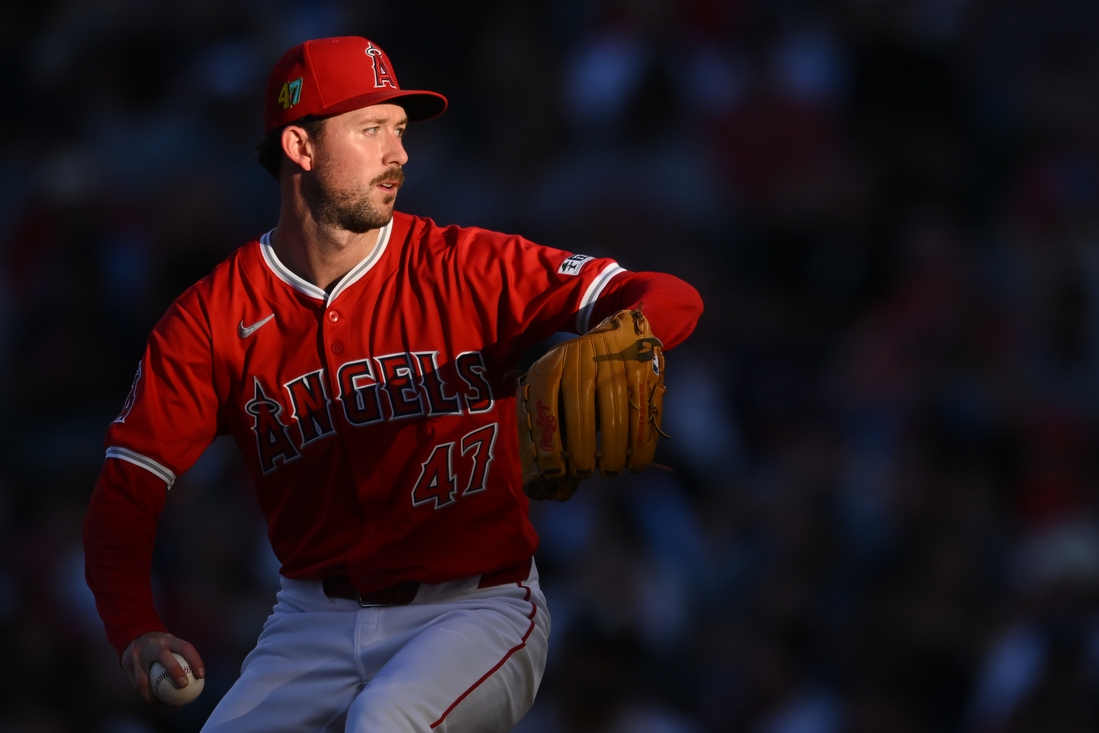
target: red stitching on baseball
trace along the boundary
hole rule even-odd
[[[152,691],[154,697],[164,703],[174,707],[180,707],[196,697],[197,694],[193,695],[190,699],[180,703],[172,703],[161,699],[157,693],[162,682],[171,676],[166,667],[155,679],[152,683]],[[191,675],[191,670],[188,664],[183,664],[181,667],[186,675]]]
[[[161,684],[169,675],[166,669],[157,676],[153,684],[152,690],[155,698],[160,699],[158,694],[159,688]]]

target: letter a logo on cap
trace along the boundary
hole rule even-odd
[[[370,42],[364,52],[371,57],[373,64],[373,69],[375,80],[374,88],[380,88],[386,86],[396,89],[399,88],[396,83],[387,65],[381,50],[376,47]]]
[[[267,134],[278,128],[307,116],[328,117],[379,104],[400,104],[412,122],[432,118],[442,113],[447,105],[445,97],[438,93],[422,90],[402,90],[390,58],[382,49],[367,39],[355,35],[306,41],[292,48],[282,55],[269,76],[265,94],[264,113],[264,128]]]

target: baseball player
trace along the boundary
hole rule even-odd
[[[277,227],[240,248],[177,299],[152,332],[123,410],[107,430],[106,458],[85,519],[86,574],[108,634],[133,685],[149,700],[148,669],[159,660],[182,685],[187,680],[170,652],[180,652],[199,678],[205,674],[198,650],[165,630],[152,604],[150,569],[156,523],[173,483],[218,435],[231,433],[250,470],[281,569],[281,591],[255,648],[203,729],[209,731],[507,731],[531,706],[544,669],[550,621],[532,557],[539,541],[528,519],[518,454],[514,369],[523,350],[562,329],[583,333],[606,316],[642,303],[655,335],[670,349],[690,334],[702,307],[694,289],[670,275],[627,272],[611,260],[542,247],[521,238],[479,229],[439,226],[430,220],[393,211],[407,156],[402,140],[409,123],[441,115],[448,102],[434,92],[402,90],[386,53],[366,38],[343,37],[309,41],[290,50],[278,61],[267,84],[262,162],[278,179],[282,200]]]

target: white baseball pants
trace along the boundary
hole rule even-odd
[[[203,729],[204,733],[336,733],[487,733],[510,731],[531,707],[545,667],[550,620],[534,567],[527,581],[479,589],[477,577],[436,585],[421,585],[411,605],[361,608],[356,601],[328,598],[318,581],[282,580],[282,589],[253,651],[245,658],[240,678],[218,704]]]

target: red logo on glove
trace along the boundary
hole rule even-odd
[[[553,415],[548,412],[549,408],[539,399],[536,401],[537,419],[535,423],[541,430],[541,437],[539,441],[539,447],[546,452],[551,452],[553,449],[553,436],[557,429],[557,420]]]

